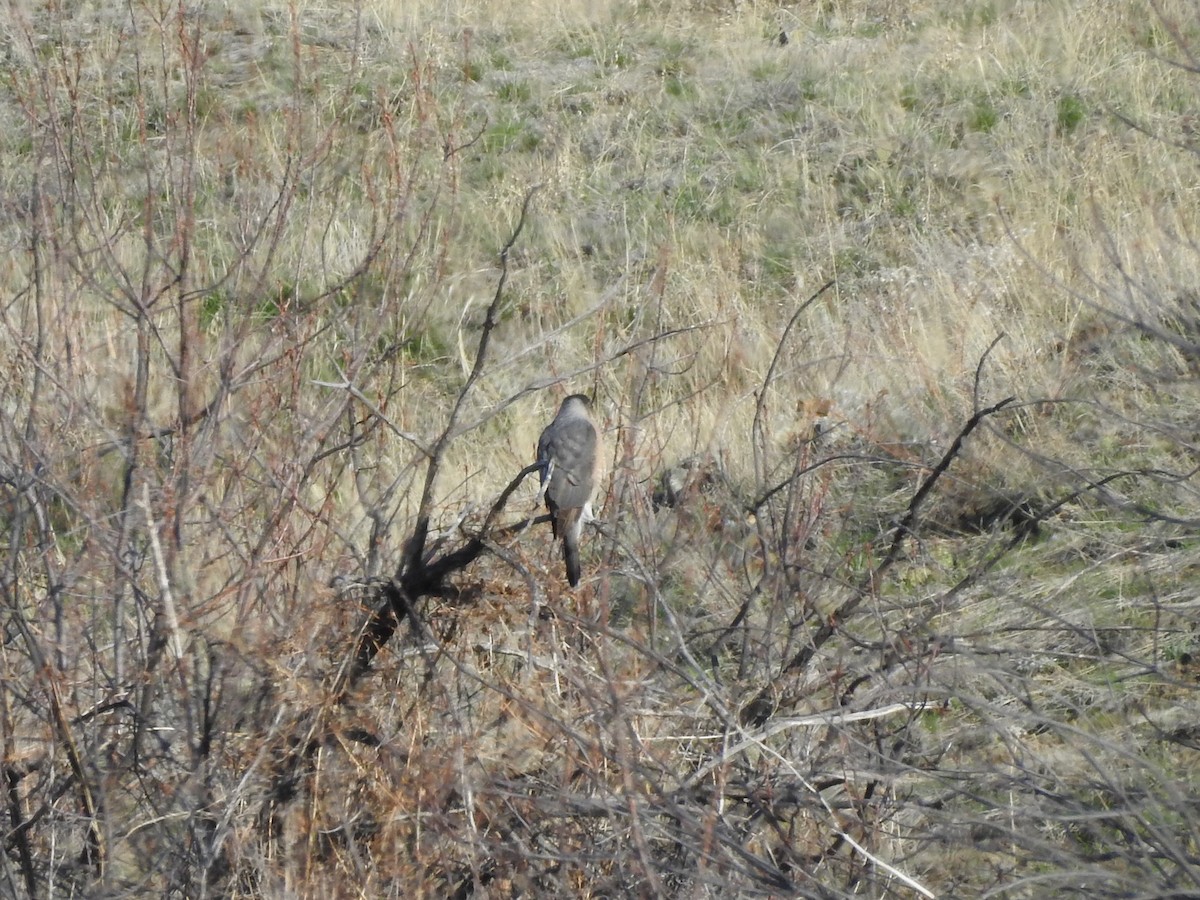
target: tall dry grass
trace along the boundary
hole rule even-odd
[[[1185,895],[1200,883],[1195,827],[1196,229],[1194,194],[1197,19],[1189,4],[926,2],[501,4],[431,1],[400,4],[9,4],[3,11],[0,466],[5,893],[35,896],[596,896]],[[596,393],[609,470],[599,528],[588,537],[582,590],[567,592],[522,471],[559,396],[578,389]]]

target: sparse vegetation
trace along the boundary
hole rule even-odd
[[[0,235],[4,273],[0,314],[0,737],[5,787],[0,895],[39,897],[1191,896],[1200,892],[1200,651],[1199,602],[1200,210],[1195,203],[1200,16],[1183,0],[1076,2],[577,3],[409,2],[10,4],[0,14]],[[586,536],[582,586],[567,591],[529,479],[536,437],[565,392],[595,392],[609,468],[598,528]]]

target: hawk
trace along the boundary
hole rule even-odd
[[[593,518],[591,504],[596,494],[600,478],[600,459],[598,451],[598,431],[591,410],[591,399],[581,394],[573,394],[564,399],[554,420],[543,430],[538,443],[538,459],[542,489],[551,518],[552,532],[555,538],[561,540],[568,581],[572,588],[578,585],[581,574],[579,554],[579,542],[583,525]]]

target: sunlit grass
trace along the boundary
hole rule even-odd
[[[186,436],[213,483],[189,486],[178,558],[184,629],[270,663],[289,702],[313,703],[334,646],[362,617],[330,584],[390,575],[410,534],[427,452],[467,379],[499,273],[498,252],[535,185],[530,219],[511,256],[489,363],[474,386],[440,475],[434,532],[469,533],[500,489],[532,459],[537,436],[564,390],[595,391],[608,477],[599,510],[613,536],[588,543],[589,565],[605,563],[604,594],[550,595],[566,615],[611,616],[631,642],[590,640],[585,674],[563,661],[569,625],[533,616],[523,574],[556,572],[554,552],[521,536],[478,570],[479,592],[433,612],[438,636],[480,655],[449,674],[462,697],[480,692],[473,666],[496,665],[506,691],[486,695],[482,732],[433,704],[401,711],[367,700],[372,726],[408,735],[423,766],[457,771],[456,752],[521,771],[560,763],[543,721],[524,705],[543,698],[563,721],[595,721],[576,696],[628,688],[641,733],[663,739],[703,692],[683,678],[677,698],[643,697],[641,641],[657,650],[676,616],[707,637],[743,620],[776,668],[872,569],[909,500],[974,411],[1013,396],[1011,409],[969,438],[888,581],[873,586],[853,638],[904,647],[955,633],[977,660],[936,670],[949,713],[924,729],[972,762],[1007,758],[996,732],[960,750],[972,727],[1000,720],[1006,691],[979,674],[1001,652],[1032,686],[1014,734],[1060,712],[1082,731],[1119,730],[1135,700],[1154,706],[1153,665],[1126,689],[1127,657],[1182,667],[1197,651],[1178,621],[1188,578],[1161,548],[1184,541],[1168,527],[1142,528],[1148,511],[1186,522],[1198,513],[1189,485],[1200,407],[1194,357],[1135,326],[1152,322],[1185,339],[1197,331],[1196,77],[1170,64],[1177,35],[1140,3],[840,2],[810,4],[423,0],[324,5],[268,3],[197,9],[159,26],[150,7],[7,11],[9,78],[0,88],[0,234],[4,247],[3,412],[38,420],[37,371],[62,400],[42,425],[70,451],[45,464],[82,496],[99,496],[92,522],[116,522],[124,456],[143,444],[162,522],[171,514],[182,408],[218,399]],[[713,460],[721,480],[691,512],[655,510],[649,498],[664,468],[694,456]],[[1033,511],[1113,472],[1129,472],[1102,496],[1068,501],[992,569],[979,562],[1012,538],[996,502]],[[699,664],[671,646],[672,666],[729,691],[735,708],[748,663],[727,645]],[[863,651],[848,644],[841,658],[785,687],[816,710]],[[85,556],[82,504],[52,507],[62,557]],[[419,696],[423,673],[400,663],[432,644],[418,635],[380,666]],[[803,487],[798,513],[750,503],[791,480]],[[285,507],[283,550],[254,537]],[[402,836],[425,813],[418,802],[386,826]],[[510,502],[513,519],[534,511],[532,482]],[[79,581],[99,592],[114,570],[106,564]],[[1066,755],[1068,744],[1038,734],[1039,749]],[[352,390],[352,412],[329,413]]]

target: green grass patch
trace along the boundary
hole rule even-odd
[[[1055,110],[1056,130],[1061,135],[1073,133],[1083,124],[1088,115],[1087,107],[1079,96],[1075,94],[1066,94],[1058,99]]]

